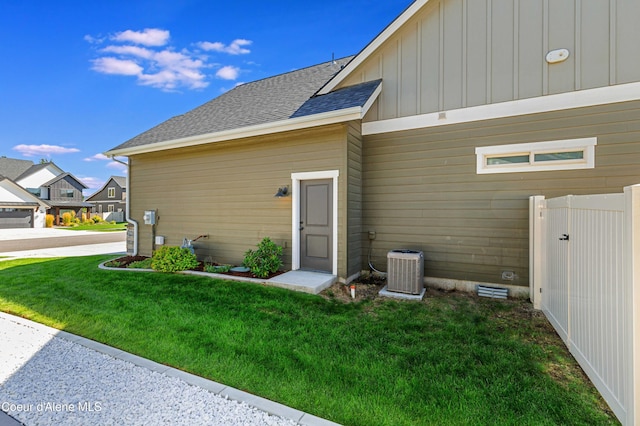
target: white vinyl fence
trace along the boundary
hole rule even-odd
[[[535,307],[543,311],[582,368],[607,402],[623,425],[640,425],[640,185],[624,187],[624,193],[561,197],[547,200],[542,196],[530,197],[530,270],[531,299]]]
[[[120,211],[121,212],[111,212],[95,213],[93,214],[101,217],[106,221],[124,222],[124,212]]]

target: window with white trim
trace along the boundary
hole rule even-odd
[[[108,210],[106,211],[110,212],[114,212],[114,205],[108,205]]]
[[[481,147],[476,147],[477,165],[477,174],[507,173],[595,168],[595,145],[597,145],[597,137],[587,138],[539,142]]]
[[[109,187],[108,190],[108,198],[115,198],[115,188],[113,187]]]

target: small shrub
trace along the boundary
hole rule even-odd
[[[231,267],[231,265],[218,265],[207,264],[204,268],[205,272],[212,273],[225,273],[230,271]]]
[[[153,254],[151,266],[154,270],[162,272],[176,272],[184,270],[192,269],[198,266],[197,258],[195,254],[191,253],[188,249],[174,246],[163,246]]]
[[[66,212],[62,214],[62,219],[64,227],[65,226],[69,226],[72,220],[72,216],[71,213],[67,212]]]
[[[122,266],[124,264],[118,260],[112,260],[107,262],[106,262],[103,264],[107,267],[111,267],[118,268]]]
[[[248,250],[245,254],[243,264],[250,269],[253,275],[260,278],[266,278],[272,273],[276,273],[282,265],[281,256],[282,258],[283,248],[271,241],[269,237],[265,237],[258,245],[257,250]]]
[[[96,215],[95,215],[91,217],[91,220],[95,223],[99,223],[103,220],[102,219],[100,216]]]
[[[54,222],[55,218],[54,215],[48,214],[45,217],[45,219],[46,227],[49,228],[53,227]]]
[[[131,262],[127,267],[127,268],[136,269],[152,269],[152,258],[148,258],[148,259],[137,261]]]

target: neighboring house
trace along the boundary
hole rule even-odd
[[[5,178],[5,188],[9,188],[13,184],[12,196],[8,191],[0,192],[0,203],[4,206],[1,212],[5,215],[5,220],[0,220],[0,228],[15,227],[45,227],[44,215],[39,213],[51,214],[55,216],[54,223],[59,225],[61,221],[61,215],[66,211],[74,211],[79,218],[84,209],[90,208],[92,204],[84,203],[82,191],[86,186],[79,180],[69,173],[66,173],[52,162],[48,162],[36,164],[30,161],[0,157],[0,175]],[[32,204],[10,206],[15,202],[24,202]],[[15,196],[20,196],[22,201],[16,201]],[[25,191],[31,197],[24,197]],[[30,206],[35,202],[34,207]],[[16,187],[21,189],[16,191]]]
[[[377,269],[385,269],[387,251],[402,248],[424,251],[426,282],[438,286],[484,282],[508,286],[515,292],[529,294],[528,196],[621,192],[622,186],[640,183],[640,24],[640,2],[626,0],[592,1],[467,2],[460,0],[417,0],[354,57],[326,63],[242,85],[193,110],[169,120],[108,151],[105,155],[129,157],[129,212],[137,224],[137,252],[150,256],[156,235],[163,235],[167,244],[179,245],[183,238],[207,234],[209,238],[198,241],[197,254],[222,262],[239,264],[245,251],[267,236],[285,247],[285,267],[329,272],[348,282],[368,268],[368,255]],[[155,227],[143,224],[145,210],[157,210]],[[274,198],[274,193],[287,185],[290,197]]]
[[[126,178],[121,176],[111,176],[103,186],[103,187],[90,196],[86,198],[86,202],[92,204],[92,212],[95,213],[100,214],[112,212],[126,212]]]
[[[77,217],[81,217],[84,208],[88,213],[93,205],[84,201],[83,190],[88,187],[70,173],[62,173],[49,181],[41,184],[41,198],[47,202],[50,206],[47,212],[55,217],[54,222],[57,225],[62,224],[62,215],[68,211],[74,211]]]
[[[37,228],[45,226],[45,219],[47,204],[8,178],[0,176],[0,229],[15,228]]]

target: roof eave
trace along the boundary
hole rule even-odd
[[[354,71],[358,67],[377,49],[387,40],[411,18],[426,4],[431,0],[416,0],[406,9],[360,52],[322,88],[317,93],[317,95],[323,95],[332,91]]]
[[[154,143],[126,148],[109,150],[103,154],[108,157],[126,156],[194,146],[251,137],[260,136],[320,126],[340,123],[353,120],[359,120],[363,118],[370,104],[363,107],[359,106],[317,114],[272,122],[212,133]],[[371,98],[375,98],[380,93],[378,89]]]

